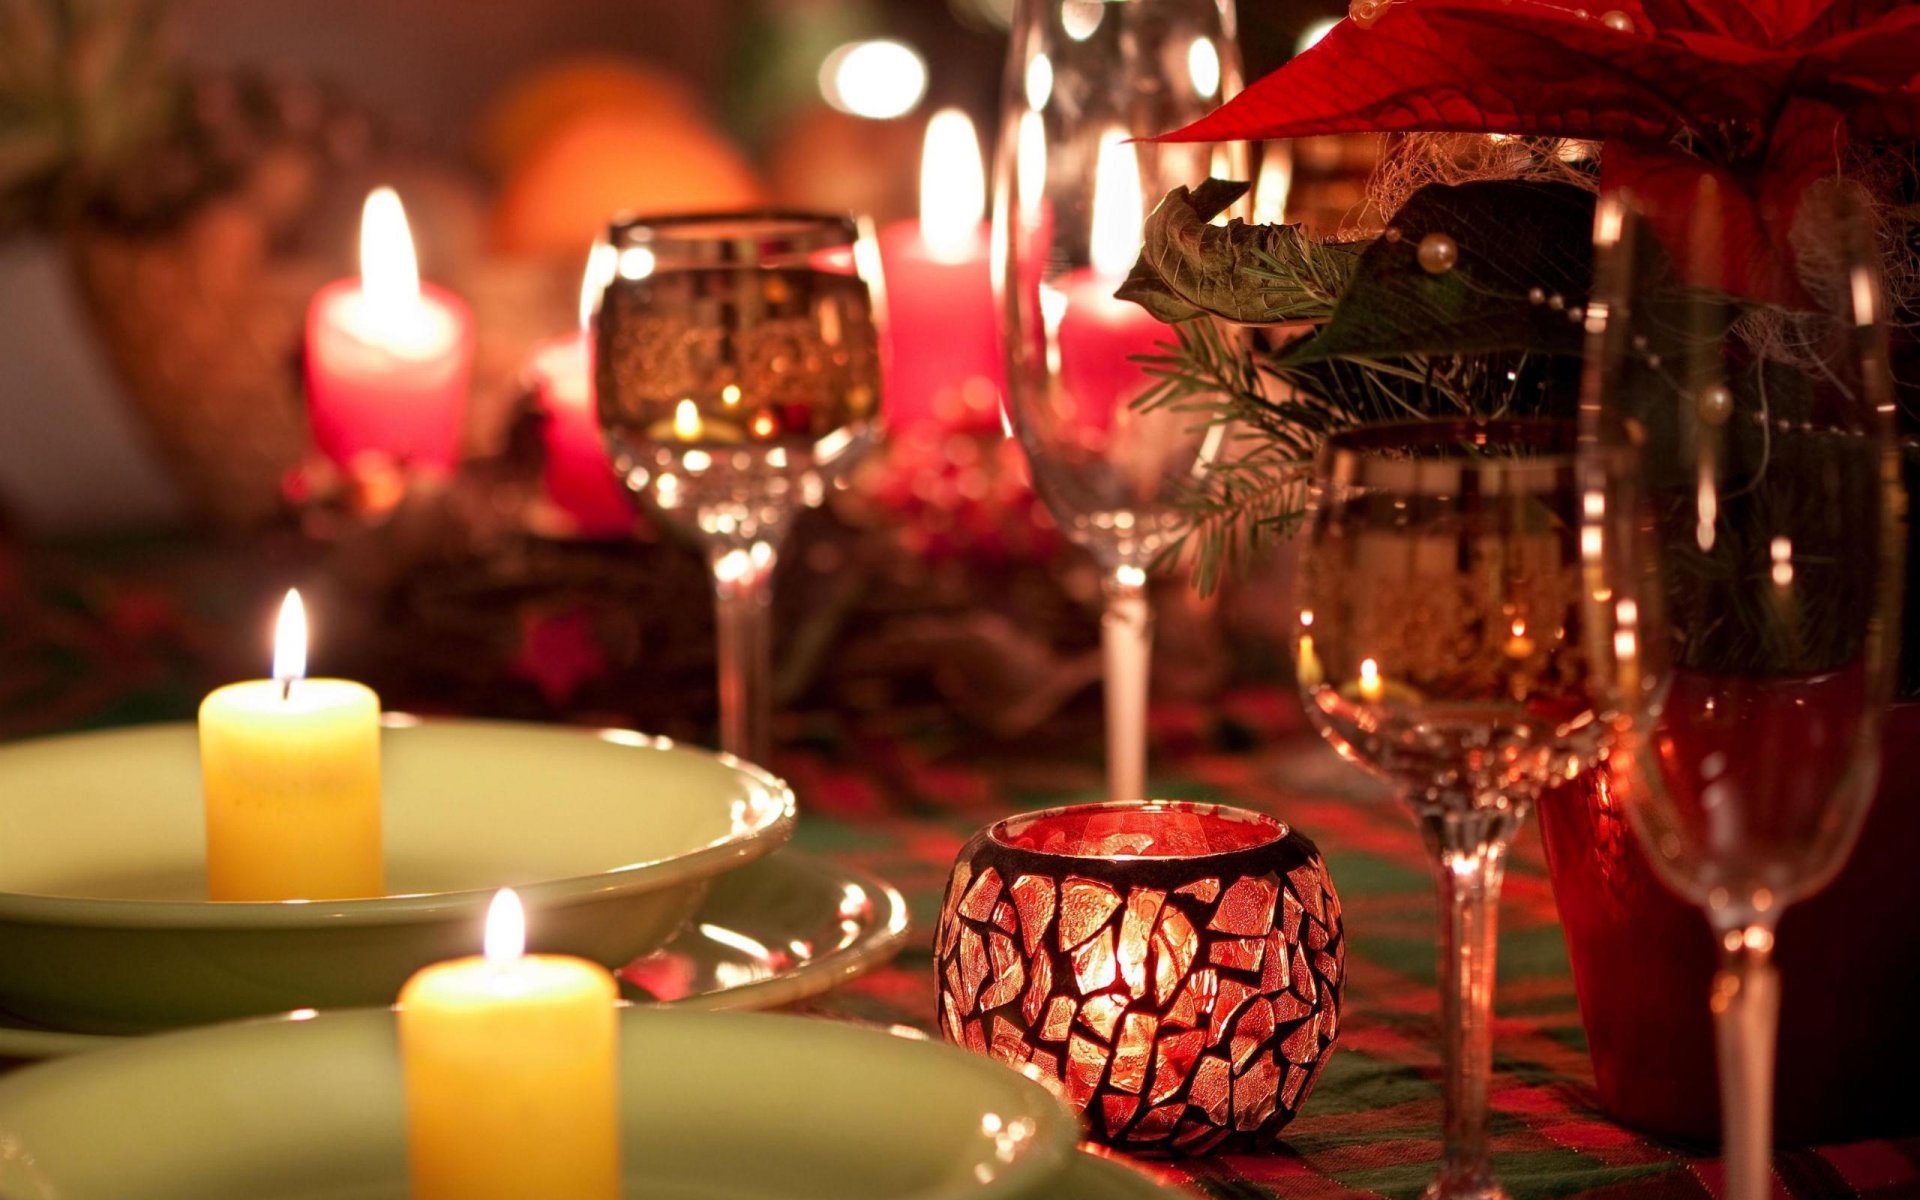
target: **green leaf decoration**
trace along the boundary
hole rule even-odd
[[[1141,255],[1116,296],[1140,304],[1157,318],[1170,324],[1210,315],[1245,324],[1272,324],[1325,319],[1332,311],[1358,260],[1354,245],[1318,243],[1300,226],[1251,225],[1236,218],[1221,226],[1210,223],[1248,192],[1249,183],[1210,179],[1196,188],[1175,188],[1158,205],[1145,223]]]
[[[1428,354],[1464,355],[1511,350],[1577,356],[1582,349],[1583,325],[1566,310],[1584,305],[1590,288],[1594,195],[1571,185],[1540,182],[1492,181],[1428,186],[1415,193],[1396,214],[1386,236],[1374,240],[1359,258],[1351,283],[1320,333],[1294,350],[1291,363]],[[1452,239],[1458,258],[1449,269],[1430,271],[1421,265],[1419,246],[1432,234]]]

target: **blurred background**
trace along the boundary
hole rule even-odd
[[[611,210],[772,204],[863,211],[884,224],[915,213],[922,138],[931,112],[955,106],[971,116],[990,160],[1012,0],[467,0],[0,0],[0,642],[0,708],[17,728],[55,727],[64,717],[34,705],[92,678],[128,697],[124,716],[177,715],[207,680],[257,674],[258,626],[288,580],[319,589],[316,663],[371,678],[399,705],[699,727],[711,699],[711,632],[700,563],[642,523],[616,540],[587,537],[541,506],[529,356],[573,325],[585,252]],[[782,698],[841,711],[901,710],[915,696],[1003,737],[1030,731],[1097,681],[1097,583],[1033,501],[992,411],[946,412],[894,444],[782,559]],[[478,343],[457,485],[423,496],[392,480],[340,477],[312,459],[303,404],[300,324],[316,288],[353,271],[361,200],[381,182],[404,195],[423,274],[472,306]],[[1245,631],[1262,629],[1271,597],[1198,601],[1180,584],[1163,610],[1158,689],[1197,698],[1279,669],[1255,635],[1228,641],[1239,603]],[[1372,145],[1296,146],[1291,216],[1335,227],[1357,204]],[[1327,0],[1264,0],[1240,14],[1245,77],[1257,79],[1343,11]]]

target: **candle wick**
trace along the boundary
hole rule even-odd
[[[280,680],[281,686],[281,694],[283,702],[290,701],[291,691],[294,681],[294,677],[288,676]]]

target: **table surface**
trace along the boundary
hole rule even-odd
[[[1206,705],[1154,706],[1152,794],[1228,802],[1272,812],[1316,839],[1342,896],[1348,935],[1347,989],[1340,1040],[1316,1090],[1273,1152],[1153,1165],[1173,1181],[1220,1200],[1419,1195],[1438,1159],[1441,1112],[1431,878],[1413,824],[1376,783],[1334,757],[1304,726],[1297,708],[1278,687],[1253,687]],[[772,764],[795,785],[804,811],[796,846],[872,870],[899,886],[910,899],[914,925],[908,948],[895,962],[804,1007],[825,1017],[932,1027],[931,931],[952,859],[973,829],[1010,812],[1102,796],[1099,748],[1085,711],[1059,735],[1008,748],[936,731],[909,735],[834,725],[831,737],[788,722],[788,744]],[[1569,968],[1538,839],[1529,829],[1515,849],[1501,914],[1492,1129],[1496,1169],[1513,1196],[1646,1200],[1719,1195],[1719,1165],[1699,1150],[1656,1142],[1615,1125],[1599,1111]],[[191,715],[202,682],[194,677],[193,649],[218,636],[217,621],[183,615],[150,579],[121,589],[108,576],[37,590],[0,547],[0,738]],[[1776,1195],[1797,1198],[1920,1196],[1920,1138],[1781,1152],[1775,1159]]]

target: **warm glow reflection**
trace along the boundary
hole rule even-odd
[[[656,268],[656,256],[649,248],[642,246],[633,246],[620,251],[617,260],[617,272],[621,278],[629,280],[639,280],[649,277]]]
[[[673,435],[681,441],[699,441],[704,433],[704,425],[697,406],[691,398],[684,398],[677,403],[672,423]]]
[[[1190,79],[1197,97],[1204,99],[1213,97],[1219,89],[1221,76],[1221,66],[1217,48],[1209,37],[1201,36],[1195,38],[1189,46],[1187,59]]]
[[[578,308],[579,325],[584,330],[590,328],[593,317],[598,310],[601,293],[616,275],[618,255],[610,244],[600,241],[591,247],[583,275]]]
[[[1377,661],[1370,657],[1361,661],[1358,685],[1359,693],[1363,701],[1370,703],[1378,703],[1384,695],[1384,689]]]
[[[1096,168],[1089,254],[1095,273],[1115,279],[1124,277],[1132,268],[1141,248],[1144,202],[1136,151],[1123,130],[1111,129],[1102,138]]]
[[[1061,23],[1063,31],[1074,41],[1085,41],[1097,31],[1104,17],[1104,0],[1061,0]]]
[[[1783,536],[1771,539],[1770,554],[1772,562],[1771,577],[1776,587],[1785,588],[1792,584],[1794,577],[1794,568],[1792,564],[1793,546],[1791,539]]]
[[[935,113],[928,123],[923,150],[920,181],[921,233],[932,255],[943,262],[963,261],[977,240],[979,226],[985,214],[985,179],[979,144],[973,123],[962,111],[950,108]]]
[[[1291,148],[1288,142],[1276,141],[1267,143],[1262,150],[1261,166],[1254,185],[1252,220],[1258,224],[1284,224],[1290,194],[1293,172]]]
[[[385,340],[401,344],[418,341],[424,333],[425,312],[421,300],[419,274],[414,244],[400,198],[392,188],[382,186],[370,193],[364,203],[360,234],[360,281],[367,326]]]
[[[1341,18],[1331,17],[1314,22],[1305,29],[1296,43],[1296,54],[1303,53],[1317,44],[1340,22]]]
[[[919,103],[927,88],[928,76],[925,60],[914,49],[900,42],[886,39],[848,43],[832,51],[823,62],[818,79],[822,97],[833,107],[845,113],[876,120],[893,119],[912,111]]]
[[[274,643],[273,666],[273,678],[284,685],[305,677],[306,671],[308,628],[303,603],[297,589],[289,589],[278,615]]]
[[[1051,97],[1054,78],[1051,60],[1045,53],[1037,54],[1028,62],[1024,77],[1024,90],[1028,107],[1035,110],[1045,108]]]
[[[490,905],[486,919],[483,944],[485,956],[489,963],[502,967],[511,965],[523,955],[525,947],[526,918],[522,903],[513,889],[503,888],[497,892]]]
[[[1016,152],[1016,184],[1020,200],[1019,215],[1024,225],[1031,227],[1035,225],[1043,208],[1042,200],[1047,181],[1047,146],[1043,119],[1037,111],[1028,111],[1021,114],[1018,126]]]

